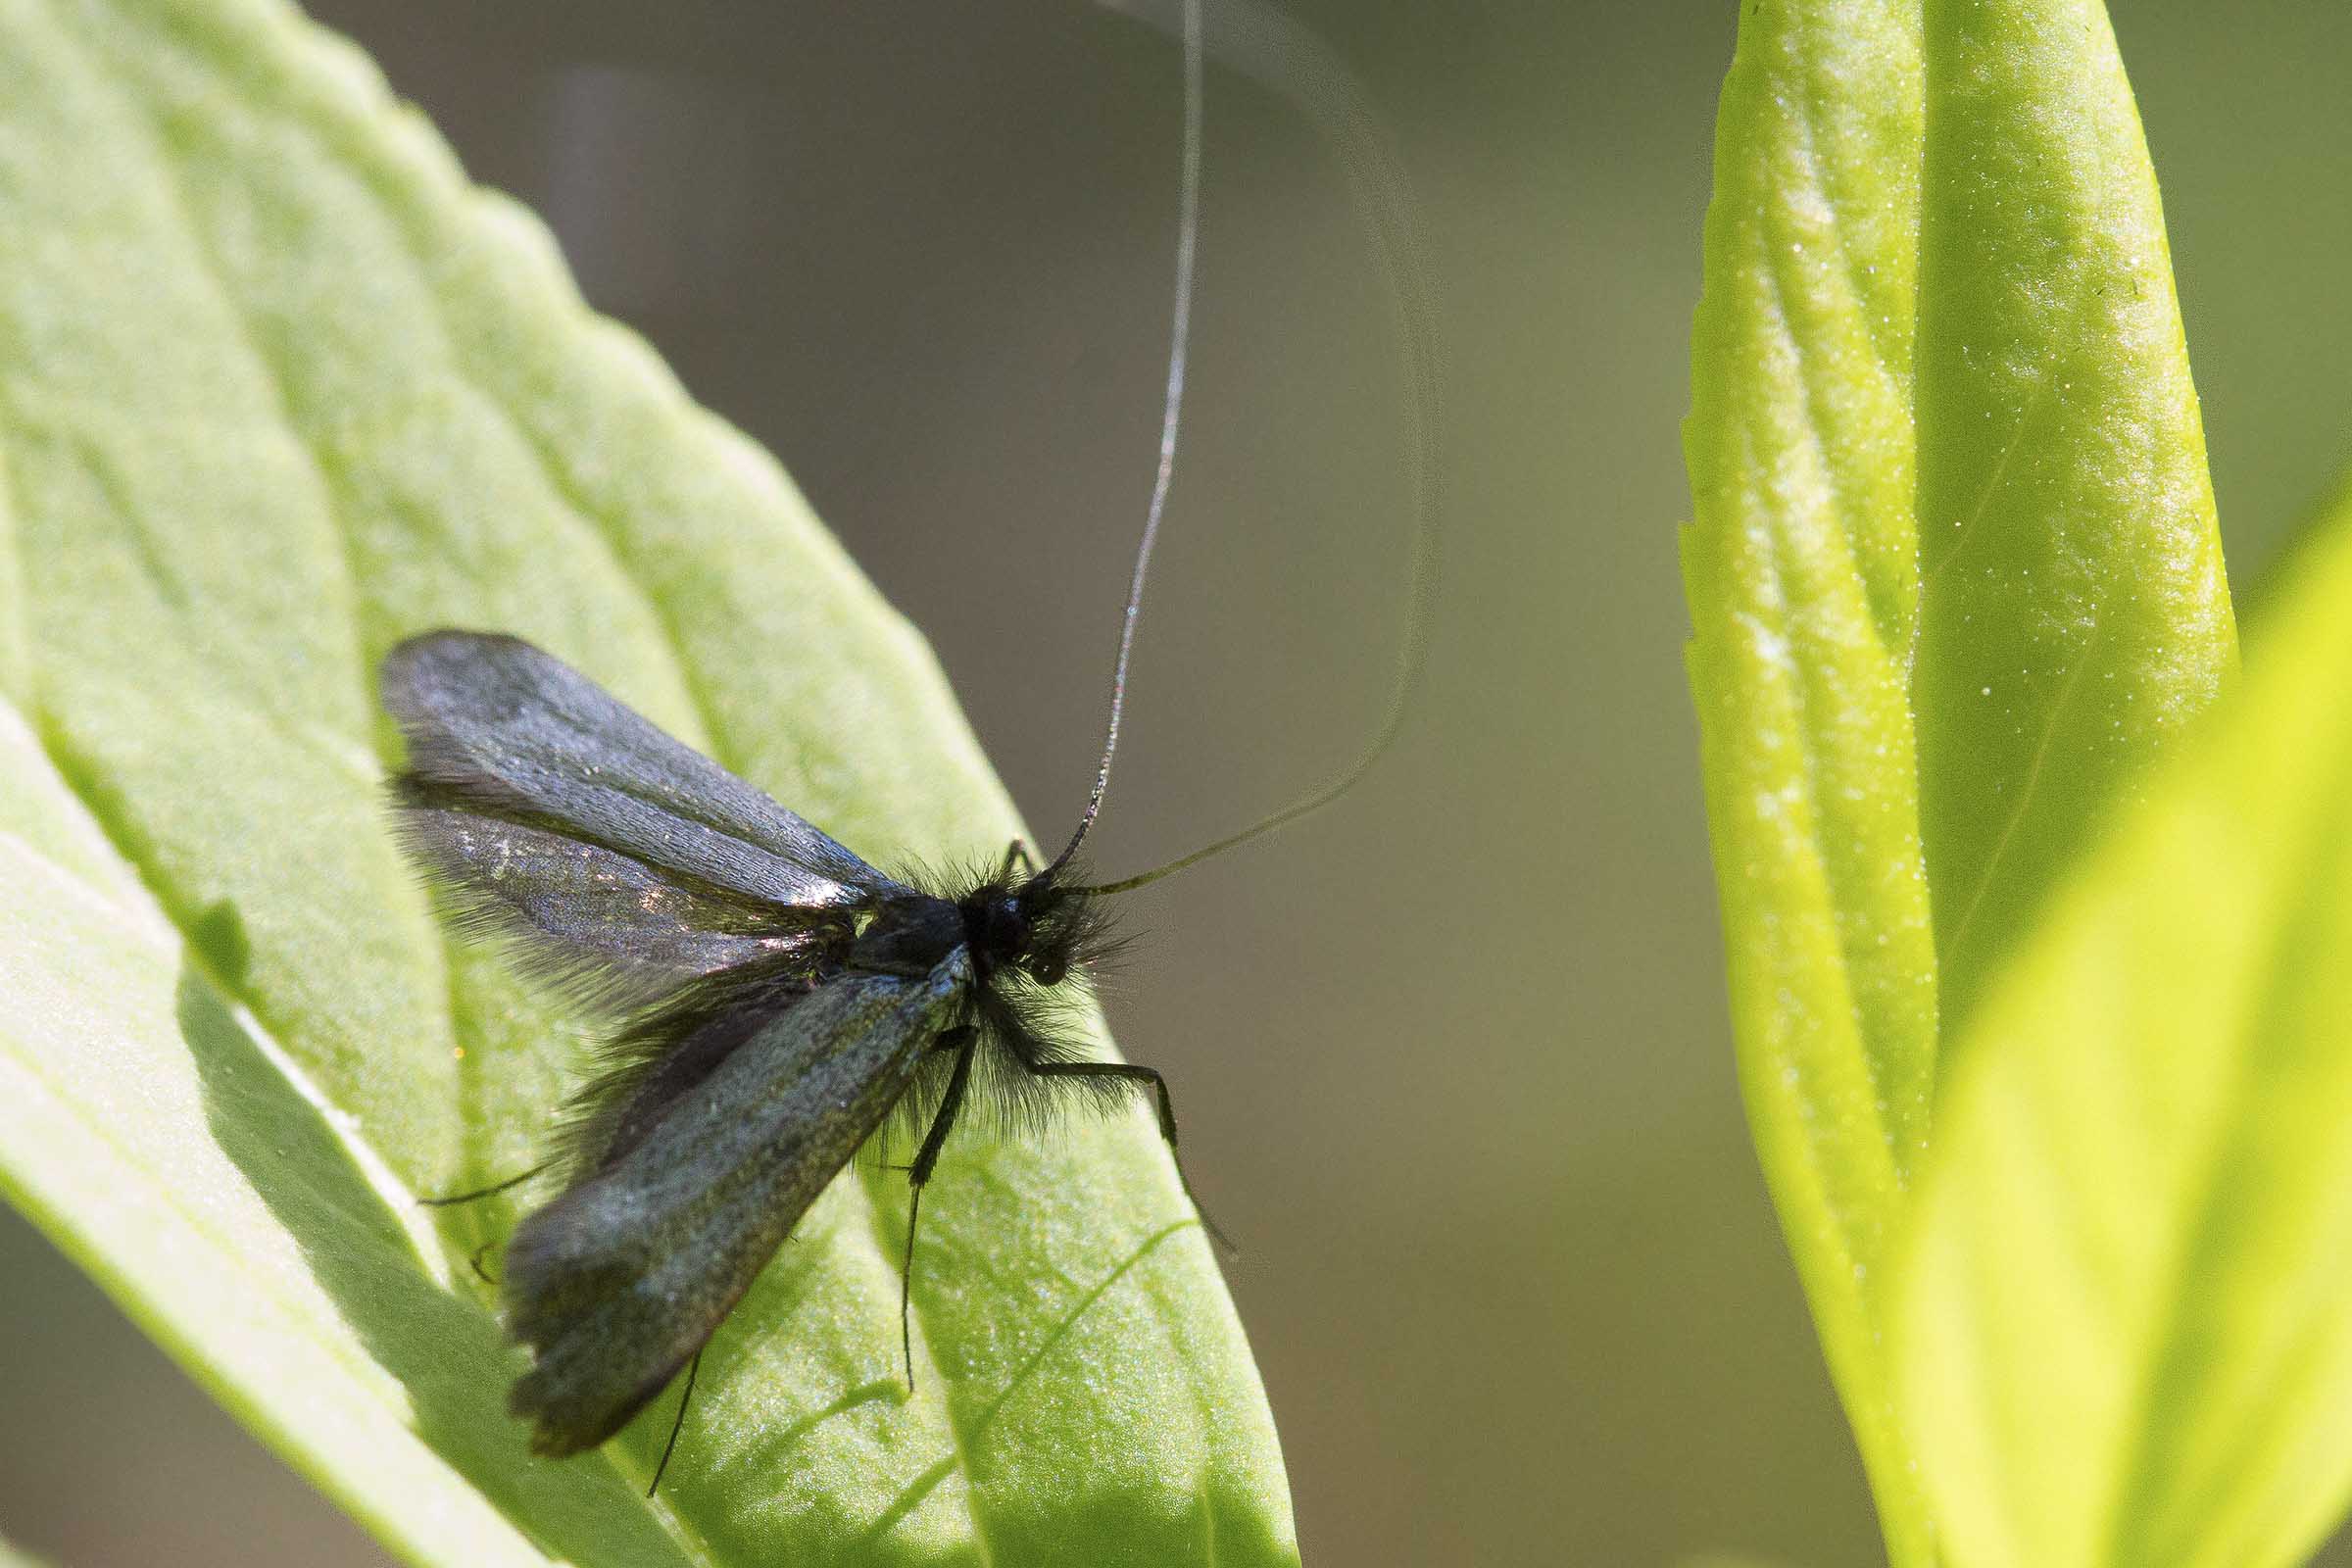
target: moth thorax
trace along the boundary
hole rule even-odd
[[[875,972],[922,975],[934,967],[965,938],[956,906],[940,899],[919,898],[887,905],[866,917],[856,934],[848,961],[849,967]]]
[[[1007,967],[1021,962],[1028,954],[1035,934],[1032,923],[1018,897],[1004,889],[984,888],[959,906],[966,941],[973,954],[988,967]]]

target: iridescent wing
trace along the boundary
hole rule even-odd
[[[815,955],[845,941],[854,910],[907,891],[756,788],[662,732],[561,661],[513,637],[441,630],[405,641],[386,658],[380,679],[384,704],[405,732],[411,764],[393,785],[403,844],[450,903],[462,928],[511,939],[534,972],[624,1007],[657,1000],[684,981],[751,962]]]
[[[956,1019],[970,978],[967,954],[959,947],[925,976],[839,973],[761,1020],[731,1020],[718,1063],[685,1092],[662,1100],[648,1125],[628,1130],[611,1158],[520,1224],[507,1250],[503,1287],[511,1331],[534,1351],[534,1367],[513,1390],[511,1408],[535,1424],[534,1449],[550,1456],[573,1453],[604,1442],[640,1410],[706,1343],[808,1208],[913,1083],[926,1051]]]
[[[382,699],[407,738],[411,764],[401,783],[404,805],[468,812],[535,826],[624,855],[726,894],[779,906],[847,905],[900,890],[896,883],[749,783],[665,734],[565,663],[525,642],[506,636],[443,630],[409,639],[387,655],[380,676]]]

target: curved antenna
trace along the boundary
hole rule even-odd
[[[1145,585],[1171,485],[1188,358],[1199,217],[1204,88],[1202,0],[1183,0],[1184,80],[1184,119],[1179,225],[1171,339],[1157,465],[1143,534],[1132,569],[1113,666],[1104,743],[1092,790],[1072,838],[1047,869],[1049,874],[1065,866],[1081,846],[1100,811],[1107,789],[1120,732],[1127,676]]]
[[[1413,210],[1399,163],[1362,86],[1329,46],[1300,24],[1252,0],[1219,0],[1211,43],[1219,59],[1297,104],[1333,147],[1347,174],[1351,199],[1371,234],[1404,359],[1410,397],[1406,457],[1415,521],[1407,610],[1385,716],[1363,753],[1332,781],[1266,816],[1174,860],[1120,880],[1070,889],[1073,893],[1109,894],[1144,886],[1286,825],[1341,798],[1371,770],[1399,735],[1426,663],[1429,626],[1437,593],[1441,496],[1432,457],[1442,415],[1441,378],[1433,306]],[[1179,342],[1163,437],[1160,481],[1133,582],[1114,678],[1110,739],[1115,746],[1123,683],[1145,563],[1151,551],[1170,464],[1183,347]],[[1104,5],[1167,29],[1173,0],[1100,0]],[[1054,863],[1058,869],[1077,848],[1099,809],[1109,772],[1110,748],[1106,746],[1100,775],[1077,835]],[[1199,0],[1182,0],[1189,68],[1202,21]],[[1191,231],[1189,222],[1179,269],[1189,279]],[[1179,321],[1189,314],[1189,300],[1180,302]],[[1188,180],[1198,172],[1188,156]]]

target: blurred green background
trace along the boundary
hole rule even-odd
[[[1447,578],[1426,696],[1396,757],[1343,808],[1130,903],[1141,943],[1109,997],[1123,1049],[1170,1072],[1201,1194],[1247,1251],[1229,1272],[1284,1434],[1307,1560],[1332,1564],[1658,1563],[1716,1548],[1824,1568],[1879,1561],[1869,1504],[1746,1143],[1733,1079],[1689,705],[1674,530],[1689,509],[1678,445],[1717,88],[1734,41],[1734,3],[1297,3],[1370,83],[1417,182],[1449,360]],[[1151,477],[1171,256],[1178,104],[1171,43],[1078,0],[323,0],[314,14],[356,36],[446,132],[477,178],[515,193],[552,222],[591,300],[646,331],[696,395],[776,450],[853,553],[937,647],[986,745],[1041,835],[1059,833],[1083,797],[1120,586]],[[1192,846],[1283,800],[1349,754],[1378,712],[1403,573],[1399,370],[1370,259],[1326,156],[1278,98],[1212,70],[1193,401],[1100,864],[1115,874]],[[2240,605],[2352,446],[2352,11],[2326,4],[2131,0],[2116,19],[2157,160]],[[0,1531],[68,1564],[369,1563],[381,1554],[239,1432],[19,1221],[0,1218]]]

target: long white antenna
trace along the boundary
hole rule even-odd
[[[1403,354],[1410,396],[1406,458],[1415,523],[1407,612],[1386,713],[1365,751],[1331,782],[1263,818],[1174,860],[1122,880],[1070,890],[1103,895],[1144,885],[1285,825],[1340,798],[1369,771],[1399,734],[1424,667],[1439,572],[1438,525],[1443,511],[1434,456],[1443,404],[1435,316],[1413,208],[1398,161],[1367,95],[1339,57],[1314,32],[1258,0],[1218,0],[1209,45],[1217,58],[1297,104],[1333,147],[1347,174],[1351,198],[1372,238]],[[1146,566],[1152,549],[1171,467],[1190,302],[1193,235],[1197,221],[1200,79],[1204,24],[1200,0],[1181,0],[1187,59],[1188,115],[1184,234],[1180,242],[1177,344],[1173,349],[1158,479],[1133,579],[1114,671],[1108,735],[1095,788],[1075,836],[1054,863],[1057,869],[1074,854],[1101,808],[1118,732],[1125,677]],[[1108,7],[1168,30],[1173,0],[1098,0]]]
[[[1106,793],[1120,731],[1127,676],[1145,585],[1171,486],[1188,359],[1199,220],[1204,92],[1204,56],[1201,0],[1184,0],[1184,118],[1179,222],[1170,347],[1157,466],[1143,534],[1132,569],[1112,673],[1105,738],[1096,778],[1075,833],[1048,870],[1059,870],[1077,852],[1100,811]]]

